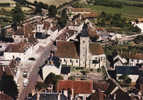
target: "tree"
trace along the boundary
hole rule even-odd
[[[54,86],[54,90],[56,87],[56,83],[57,85],[58,80],[63,80],[63,77],[59,75],[55,75],[54,73],[50,73],[46,78],[44,82],[45,84],[50,85],[48,84],[53,84]]]
[[[3,40],[4,39],[6,34],[6,31],[3,27],[0,31],[1,31],[0,34],[0,40]]]
[[[16,29],[16,28],[14,28],[14,27],[17,27],[17,25],[20,25],[23,21],[24,20],[24,14],[19,4],[16,4],[16,7],[12,9],[12,11],[11,11],[12,13],[11,13],[12,14],[12,22],[14,23],[12,25],[13,28]],[[15,26],[13,27],[13,26]]]
[[[25,0],[13,0],[15,1],[22,5],[26,5],[27,3],[27,1]]]
[[[34,3],[35,7],[35,12],[33,13],[38,14],[40,14],[41,16],[42,12],[42,7],[43,3],[40,2],[39,4],[36,0]]]
[[[16,100],[16,99],[18,95],[18,91],[17,86],[14,80],[13,81],[13,76],[8,75],[4,72],[0,81],[0,91],[2,91],[6,94],[10,96],[15,100]]]
[[[126,85],[131,83],[131,79],[127,76],[129,75],[123,75],[119,77],[120,80],[124,80],[122,82],[122,84]]]
[[[61,28],[65,27],[67,23],[68,18],[66,9],[63,9],[61,15],[62,16],[58,19],[58,23],[60,27]]]
[[[103,11],[104,12],[101,12],[100,16],[101,18],[105,18],[107,14]]]
[[[57,9],[56,6],[53,5],[49,6],[48,11],[48,13],[49,17],[55,17],[57,13]]]

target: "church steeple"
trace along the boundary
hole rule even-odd
[[[80,67],[89,67],[89,61],[88,63],[89,59],[89,39],[90,41],[88,34],[88,24],[86,23],[85,22],[82,28],[82,30],[80,34]]]
[[[88,33],[88,23],[84,23],[83,28],[82,26],[82,30],[80,36],[83,37],[88,37],[89,36]]]

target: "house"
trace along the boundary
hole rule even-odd
[[[119,55],[117,55],[117,56],[113,58],[113,65],[115,69],[116,66],[120,66],[127,65],[128,62],[127,59],[123,58]]]
[[[124,75],[127,75],[131,80],[131,84],[134,85],[135,85],[137,80],[138,80],[139,76],[139,68],[136,66],[116,66],[115,70],[116,72],[116,79],[119,80],[120,80],[120,77]]]
[[[143,22],[143,18],[138,18],[135,20],[139,23],[142,23]]]
[[[78,99],[76,98],[82,98],[82,100],[86,100],[87,97],[92,93],[93,87],[93,81],[85,80],[79,81],[65,80],[61,80],[59,81],[58,82],[57,87],[57,91],[63,91],[63,93],[70,99],[68,100],[72,100],[72,98]]]
[[[141,32],[143,32],[143,21],[142,23],[134,24],[141,29]]]
[[[16,59],[17,57],[21,59],[25,59],[22,57],[24,56],[24,52],[28,49],[29,43],[25,42],[19,42],[21,43],[17,43],[9,44],[4,53],[4,58],[8,60]]]
[[[92,14],[90,13],[94,11],[91,10],[86,8],[75,8],[69,7],[68,10],[68,12],[72,14],[72,15],[85,14]]]
[[[89,42],[92,40],[90,40],[88,31],[87,26],[88,28],[87,24],[84,24],[83,27],[81,34],[80,32],[80,37],[79,42],[70,41],[66,42],[68,41],[56,41],[57,52],[56,50],[55,55],[55,56],[59,57],[61,59],[61,63],[62,65],[66,65],[76,67],[89,68],[98,69],[96,68],[101,68],[102,66],[106,66],[106,57],[104,53],[104,51],[101,45],[93,42]]]
[[[8,45],[4,43],[0,43],[0,58],[4,56],[4,53],[6,49],[8,46]]]
[[[141,67],[143,63],[143,54],[141,53],[134,53],[136,54],[124,55],[120,54],[120,55],[115,56],[113,60],[114,66],[114,67],[119,66],[125,65],[132,66],[137,66]]]
[[[5,7],[14,7],[16,4],[14,0],[0,0],[0,6]]]

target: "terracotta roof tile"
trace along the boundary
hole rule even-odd
[[[91,28],[88,28],[88,32],[89,36],[93,38],[96,37],[98,38],[99,37],[96,32],[97,31]]]
[[[131,59],[143,59],[143,54],[141,53],[132,54],[128,55],[128,53],[119,54],[122,55],[120,56],[127,58],[127,57]]]
[[[92,12],[92,10],[85,8],[70,8],[71,10],[71,12]]]
[[[19,27],[17,30],[17,31],[14,32],[14,35],[24,35],[24,28],[23,27]]]
[[[140,22],[143,22],[143,18],[138,18],[136,19]]]
[[[79,58],[78,53],[77,46],[76,48],[76,43],[72,42],[61,41],[57,41],[56,44],[57,47],[56,56],[63,58]]]
[[[44,22],[44,29],[48,30],[50,26],[50,23],[48,22]]]
[[[24,50],[28,45],[28,43],[24,42],[19,42],[21,43],[11,44],[7,47],[6,52],[17,52],[22,53],[26,51]]]
[[[32,30],[33,31],[35,27],[34,26],[36,25],[32,24],[26,24],[24,28],[25,28],[24,31],[25,31],[24,34],[25,37],[29,37],[32,33],[33,34]]]
[[[87,80],[82,81],[84,80],[80,81],[82,80],[78,81],[66,80],[60,80],[57,85],[57,89],[58,91],[72,89],[74,90],[74,94],[78,94],[83,93],[84,94],[88,94],[92,93],[93,87],[93,81],[85,81]]]
[[[100,44],[94,43],[90,43],[89,45],[90,53],[93,55],[97,55],[104,54],[104,50]]]
[[[105,81],[94,81],[93,85],[94,84],[93,86],[95,90],[98,89],[104,90],[104,91],[108,89],[109,83],[108,83]]]
[[[97,13],[93,12],[88,14],[85,14],[81,15],[85,18],[92,18],[90,17],[94,18],[97,17]]]

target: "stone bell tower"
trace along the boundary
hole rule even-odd
[[[80,67],[83,67],[88,68],[89,66],[89,39],[90,41],[88,34],[88,24],[86,23],[84,23],[82,30],[80,34]]]

